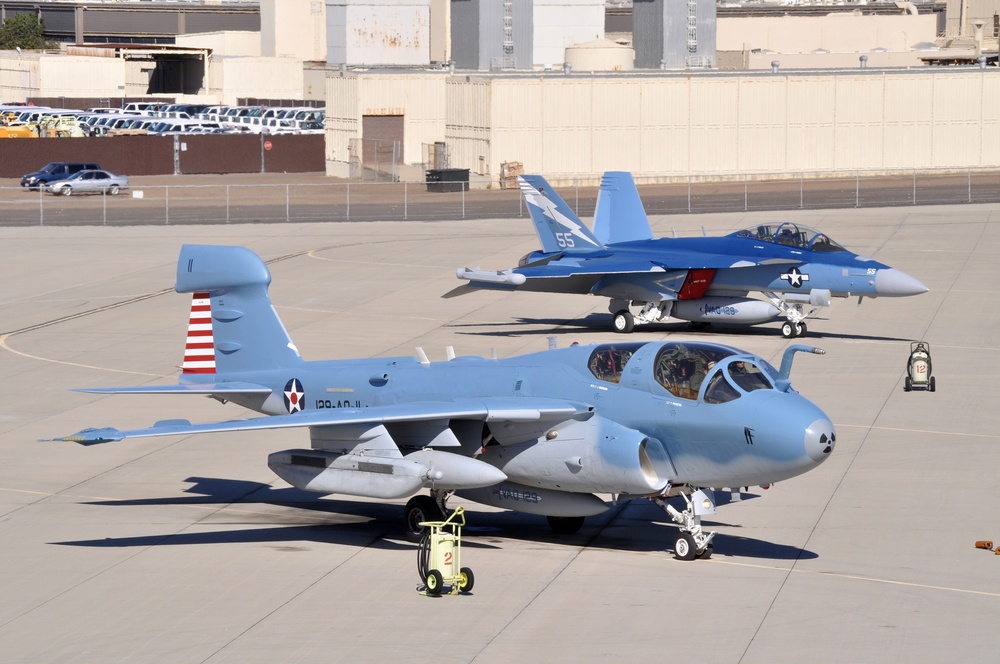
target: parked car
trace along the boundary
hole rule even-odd
[[[82,170],[65,179],[45,185],[45,189],[54,195],[62,195],[67,196],[77,193],[106,193],[112,195],[118,194],[120,190],[128,187],[128,180],[126,176],[113,174],[103,170]]]
[[[26,174],[20,179],[20,185],[34,190],[55,181],[64,179],[83,170],[100,170],[100,165],[96,163],[70,162],[51,162],[38,171]]]

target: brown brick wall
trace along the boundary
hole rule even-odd
[[[97,162],[108,171],[132,176],[174,174],[174,151],[175,141],[173,136],[119,136],[87,138],[0,139],[0,178],[16,178],[40,168],[50,161],[78,161]],[[266,172],[321,172],[325,170],[324,137],[320,135],[277,135],[273,136],[247,135],[186,135],[178,137],[180,174],[219,173],[261,173],[261,156],[263,152]],[[270,143],[271,150],[263,149],[265,141]]]

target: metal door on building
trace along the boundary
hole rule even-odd
[[[404,115],[363,115],[362,120],[362,143],[360,153],[362,169],[377,179],[387,176],[393,180],[397,179],[399,167],[403,162]]]

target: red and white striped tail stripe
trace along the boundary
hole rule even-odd
[[[208,292],[202,292],[193,294],[184,359],[181,369],[184,374],[201,373],[216,373],[216,368],[210,297]]]

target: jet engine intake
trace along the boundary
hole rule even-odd
[[[572,492],[646,495],[662,490],[676,474],[665,448],[659,440],[602,417],[594,417],[584,421],[566,421],[546,432],[536,440],[522,444],[501,446],[488,446],[478,458],[502,470],[511,481],[529,486]]]

